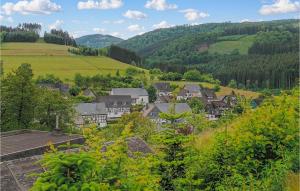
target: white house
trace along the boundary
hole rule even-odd
[[[101,96],[96,98],[96,102],[101,102],[105,104],[105,108],[107,113],[108,119],[109,120],[111,120],[122,117],[122,115],[130,113],[130,110],[132,102],[131,96],[125,95],[111,95],[107,96]]]
[[[94,123],[98,125],[99,127],[103,127],[107,126],[107,114],[106,110],[105,105],[104,103],[80,103],[75,106],[75,109],[77,113],[77,118],[76,116],[75,122],[78,127],[81,127],[86,124],[90,124]]]
[[[113,88],[111,91],[111,95],[124,95],[131,96],[133,106],[134,105],[138,104],[145,105],[149,103],[149,96],[147,91],[143,88]]]

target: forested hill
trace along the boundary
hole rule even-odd
[[[220,79],[222,84],[226,85],[232,80],[237,81],[238,86],[242,88],[290,88],[296,85],[299,67],[298,63],[299,59],[299,48],[298,44],[299,40],[299,20],[293,19],[283,20],[257,22],[231,23],[213,23],[191,26],[187,25],[164,29],[155,30],[127,40],[120,43],[119,46],[132,50],[144,58],[143,66],[147,68],[152,68],[156,67],[166,71],[170,71],[183,72],[190,68],[196,68],[203,72],[210,73],[216,78]]]
[[[82,45],[93,48],[101,48],[109,46],[113,44],[117,44],[123,41],[123,39],[109,35],[95,34],[91,35],[88,35],[80,37],[75,39],[77,44],[80,45]]]

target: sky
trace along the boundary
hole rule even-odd
[[[90,34],[108,34],[125,39],[150,31],[160,28],[165,28],[179,25],[188,24],[193,25],[214,22],[247,22],[262,21],[282,19],[292,19],[299,18],[300,2],[293,0],[0,0],[1,4],[0,11],[0,21],[1,25],[15,26],[20,23],[27,22],[33,22],[42,24],[42,29],[48,31],[51,29],[62,29],[67,31],[76,38],[82,36]]]

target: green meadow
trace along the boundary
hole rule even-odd
[[[210,54],[211,53],[228,54],[229,54],[236,49],[240,51],[238,52],[241,54],[248,54],[248,50],[251,46],[254,40],[255,36],[256,35],[250,35],[246,36],[240,35],[232,35],[234,36],[229,36],[220,38],[218,42],[211,45],[210,46],[208,50]]]
[[[101,74],[103,75],[110,74],[114,75],[118,69],[120,74],[124,74],[126,69],[133,66],[129,65],[107,57],[101,56],[103,57],[81,56],[71,55],[68,51],[68,46],[42,43],[4,43],[1,47],[1,59],[3,63],[4,72],[6,73],[11,71],[17,68],[20,64],[25,63],[31,64],[35,77],[42,75],[49,74],[53,74],[61,79],[65,81],[73,80],[74,75],[77,73],[84,75],[92,75]]]

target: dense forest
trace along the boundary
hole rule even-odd
[[[299,37],[298,20],[279,20],[277,21],[256,22],[234,23],[215,23],[192,26],[185,25],[166,29],[160,29],[123,41],[119,45],[134,51],[144,59],[142,66],[146,68],[159,68],[164,71],[185,73],[189,68],[200,69],[201,72],[209,73],[220,80],[223,85],[227,85],[230,80],[236,80],[240,87],[256,89],[259,88],[280,88],[289,89],[296,85],[298,79],[297,74],[299,67],[298,63],[299,57]],[[232,43],[233,42],[242,44],[228,54],[223,53],[221,47],[221,43],[226,44],[226,42]],[[239,48],[246,46],[241,39],[252,35],[250,46],[246,54],[241,54]],[[209,51],[213,45],[220,45],[216,52]],[[229,44],[230,48],[235,47]]]
[[[22,23],[24,24],[20,24],[16,27],[14,27],[0,26],[0,37],[1,41],[0,42],[34,42],[38,40],[40,36],[39,35],[39,34],[41,30],[41,25],[36,23]]]
[[[65,45],[77,47],[76,42],[73,37],[70,36],[67,31],[53,29],[49,32],[51,33],[45,32],[44,35],[44,41],[47,43],[51,43]]]

